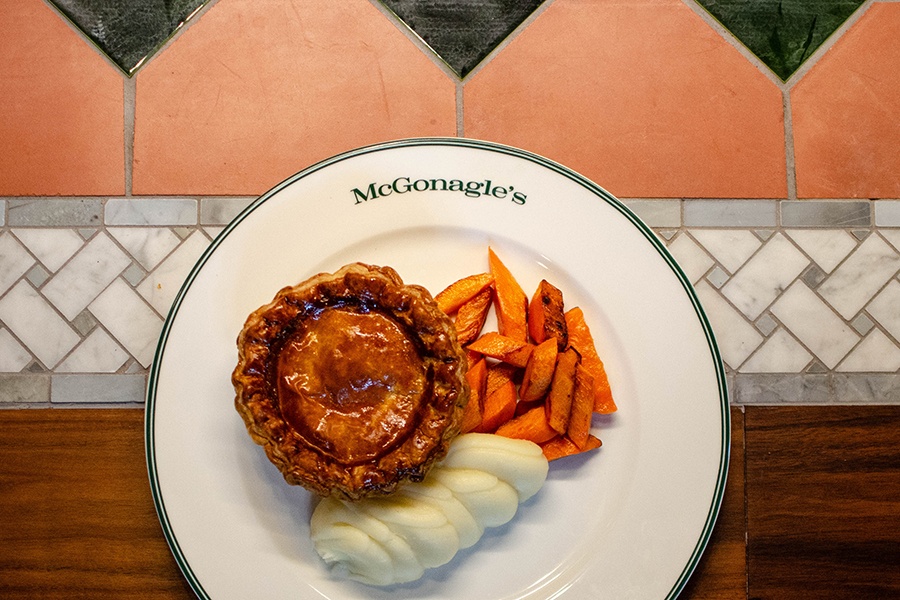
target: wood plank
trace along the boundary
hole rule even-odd
[[[734,406],[731,410],[732,430],[731,451],[727,483],[718,519],[709,543],[694,573],[679,598],[695,600],[717,600],[746,599],[747,595],[744,462],[744,414],[741,408]]]
[[[0,410],[0,594],[1,598],[97,598],[186,599],[195,597],[181,575],[162,534],[151,497],[144,456],[142,409],[80,409],[66,410],[44,409],[40,410]]]
[[[747,407],[745,418],[749,588],[749,597],[771,599],[900,598],[900,416],[900,406],[801,406],[797,407]]]

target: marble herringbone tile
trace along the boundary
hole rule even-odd
[[[886,240],[894,237],[893,229],[875,233],[858,232],[862,240],[843,229],[784,229],[762,241],[748,230],[696,229],[674,238],[668,245],[694,283],[718,334],[727,366],[740,373],[800,373],[821,366],[839,372],[896,372],[900,366],[900,284],[897,279],[900,268],[900,251]],[[749,329],[749,323],[774,323],[757,338]],[[708,255],[699,257],[696,247],[679,238],[690,235]],[[709,274],[699,284],[694,274],[700,269]]]
[[[192,201],[193,227],[133,226],[113,226],[101,231],[76,227],[12,227],[0,233],[0,373],[79,373],[112,374],[135,369],[142,371],[149,367],[163,320],[186,275],[210,242],[208,235],[196,227],[196,201]],[[170,203],[169,217],[161,215],[151,219],[128,211],[128,205],[109,201],[106,222],[182,222],[182,217],[169,218],[181,209]]]

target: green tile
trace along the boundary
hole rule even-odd
[[[380,1],[413,31],[449,66],[461,77],[465,76],[492,51],[536,9],[542,4],[541,0],[382,0]]]
[[[820,45],[862,4],[863,0],[697,0],[701,5],[777,75],[783,80],[787,80]]]
[[[111,0],[50,0],[54,5],[124,71],[130,75],[150,56],[157,50],[192,16],[210,0],[147,0],[133,1]]]

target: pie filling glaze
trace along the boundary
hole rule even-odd
[[[427,289],[404,284],[394,269],[353,263],[332,274],[320,274],[298,285],[282,289],[271,302],[250,314],[238,338],[238,364],[232,376],[236,392],[235,405],[254,441],[263,446],[269,459],[278,467],[287,482],[305,487],[323,496],[331,495],[351,500],[392,493],[403,480],[421,481],[434,462],[444,457],[450,442],[457,435],[468,395],[465,354],[458,344],[452,321],[438,308]]]

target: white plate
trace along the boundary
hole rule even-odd
[[[178,563],[196,594],[202,598],[387,599],[673,598],[681,591],[708,541],[721,502],[729,453],[730,423],[724,371],[710,326],[686,277],[653,233],[621,203],[592,182],[546,159],[508,147],[456,138],[407,140],[354,150],[310,167],[274,188],[241,213],[212,244],[188,277],[165,324],[149,379],[146,426],[147,458],[152,491],[163,530]],[[554,462],[546,484],[506,526],[487,532],[480,542],[415,583],[381,590],[330,576],[308,539],[311,498],[304,489],[288,486],[249,437],[234,407],[230,374],[236,362],[235,339],[248,313],[270,300],[280,288],[354,261],[394,266],[407,283],[420,283],[435,292],[462,276],[487,270],[487,245],[493,246],[529,294],[544,277],[563,290],[567,307],[582,306],[604,359],[619,409],[612,417],[595,417],[594,427],[604,445],[599,451]]]

